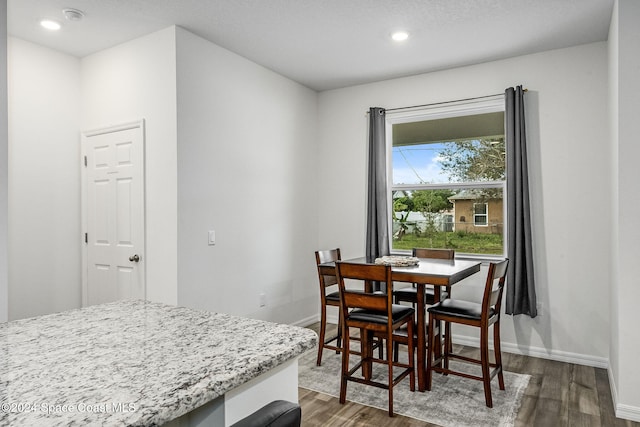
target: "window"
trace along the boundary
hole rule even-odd
[[[394,253],[410,251],[414,247],[451,248],[460,256],[503,256],[506,252],[504,235],[506,214],[503,197],[506,193],[506,152],[504,132],[504,99],[502,95],[473,101],[449,103],[403,111],[387,113],[387,144],[390,151],[389,186],[391,193],[389,206],[391,222],[392,249]]]
[[[488,203],[474,203],[473,207],[474,213],[474,226],[488,226]]]

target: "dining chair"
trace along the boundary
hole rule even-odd
[[[413,326],[414,322],[414,309],[408,306],[393,304],[392,295],[393,284],[390,265],[360,264],[336,261],[336,274],[338,281],[343,322],[342,327],[342,361],[340,391],[340,403],[345,403],[346,397],[347,382],[351,381],[386,389],[388,390],[389,416],[393,417],[393,387],[409,376],[411,392],[415,390]],[[408,332],[408,363],[394,362],[394,332],[406,324]],[[350,328],[360,329],[361,349],[360,360],[350,369]],[[384,337],[386,346],[386,358],[374,357],[371,343],[375,335]],[[374,363],[387,365],[387,383],[372,378],[372,367]],[[373,292],[372,282],[378,282],[383,286],[387,293]],[[394,367],[401,368],[394,378]],[[349,280],[350,288],[346,288],[345,279]],[[362,368],[361,376],[355,373]]]
[[[505,390],[500,345],[500,320],[502,296],[508,264],[508,259],[495,263],[490,263],[481,303],[460,300],[449,298],[439,302],[427,309],[429,315],[428,332],[431,342],[428,346],[426,388],[431,390],[433,372],[456,375],[467,378],[483,381],[486,406],[492,408],[491,379],[497,374],[500,390]],[[444,350],[440,356],[434,356],[433,328],[435,323],[441,321],[448,323],[456,323],[480,328],[480,360],[451,353],[451,333],[450,328],[445,328],[445,339]],[[481,365],[482,375],[478,376],[449,369],[448,359],[456,359],[469,363]],[[489,346],[489,328],[493,324],[494,363],[490,363]]]
[[[325,275],[320,272],[320,264],[338,261],[341,260],[340,248],[336,248],[329,250],[321,250],[315,252],[320,288],[321,310],[321,319],[319,335],[318,352],[316,364],[320,366],[322,361],[323,351],[326,348],[335,351],[337,355],[342,349],[341,341],[342,331],[342,314],[340,310],[340,297],[337,284],[338,282],[335,274],[329,275]],[[327,317],[327,306],[334,306],[338,308],[338,322],[337,335],[326,339]],[[372,345],[377,348],[381,359],[383,348],[382,341],[378,340]],[[350,350],[352,354],[360,355],[360,351]],[[353,341],[359,341],[359,337],[354,337]],[[336,340],[336,345],[330,344]]]
[[[337,279],[335,275],[324,275],[320,273],[319,265],[324,263],[333,262],[341,260],[341,254],[339,248],[329,250],[321,250],[315,252],[316,263],[318,268],[318,272],[320,288],[321,312],[318,352],[316,364],[320,367],[324,348],[335,350],[337,354],[341,351],[342,317],[340,310],[338,314],[338,331],[336,336],[326,339],[327,311],[327,306],[331,306],[340,307],[340,294],[337,288]],[[330,287],[336,288],[331,292],[327,292]],[[330,344],[336,340],[336,345]]]

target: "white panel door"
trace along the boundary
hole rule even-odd
[[[144,137],[143,121],[132,124],[83,134],[84,175],[83,190],[83,217],[85,225],[85,244],[83,284],[83,305],[92,305],[124,299],[145,299],[144,216]]]

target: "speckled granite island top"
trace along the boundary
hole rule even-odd
[[[314,347],[318,338],[315,332],[302,328],[142,301],[121,301],[112,303],[0,324],[0,426],[80,426],[97,425],[120,426],[149,426],[160,425],[186,413]]]

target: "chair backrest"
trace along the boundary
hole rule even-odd
[[[500,312],[504,287],[509,259],[506,259],[496,263],[490,263],[487,275],[487,279],[483,296],[482,307],[482,312],[483,316],[488,316],[491,308],[494,308],[494,312],[500,317]]]
[[[412,256],[420,258],[425,258],[447,260],[454,260],[455,256],[455,251],[452,249],[444,249],[422,248],[412,248]],[[446,290],[450,291],[449,286]]]
[[[421,248],[413,248],[412,252],[412,256],[420,258],[427,258],[438,259],[453,260],[455,256],[455,251],[451,249],[443,249]]]
[[[334,248],[336,249],[316,251],[315,253],[316,261],[317,266],[324,263],[333,262],[341,260],[340,248]],[[318,270],[319,279],[320,283],[321,291],[324,292],[324,288],[330,286],[337,284],[337,279],[335,275],[326,275],[320,274],[320,271]]]
[[[342,304],[342,309],[346,319],[348,311],[354,308],[360,308],[378,311],[389,316],[389,323],[391,323],[391,313],[393,284],[391,276],[391,266],[385,265],[365,264],[342,262],[338,261],[336,264],[336,271]],[[347,289],[345,283],[345,279],[356,280],[363,282],[363,286],[356,289]],[[386,293],[374,292],[370,284],[375,281],[387,286],[382,291],[386,289]]]

